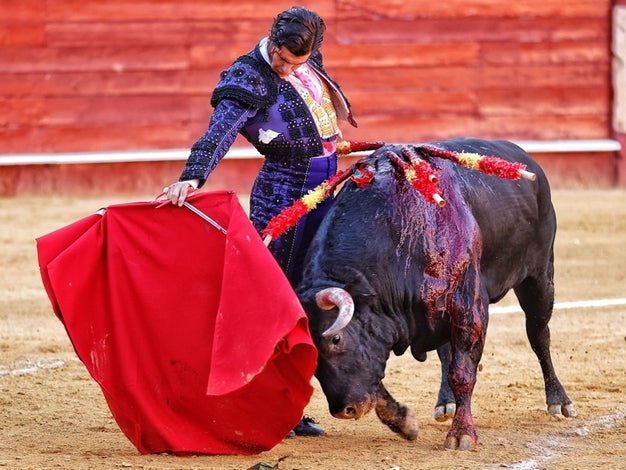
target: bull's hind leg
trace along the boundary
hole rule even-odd
[[[526,331],[530,344],[538,359],[541,367],[544,379],[547,405],[548,412],[552,415],[562,415],[566,417],[575,417],[577,414],[574,406],[566,393],[555,372],[550,353],[550,332],[548,324],[551,319],[554,299],[554,288],[551,275],[547,279],[541,279],[527,278],[524,282],[514,289],[521,307],[525,313],[526,321]]]
[[[418,421],[407,407],[396,401],[386,389],[382,383],[380,383],[377,392],[376,413],[380,420],[390,428],[394,432],[399,434],[407,440],[415,440],[418,436]]]

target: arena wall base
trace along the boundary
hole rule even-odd
[[[157,151],[152,153],[45,155],[28,156],[24,155],[0,156],[0,197],[51,195],[78,197],[103,196],[110,194],[140,197],[156,197],[164,186],[177,180],[184,164],[185,156],[184,151]],[[620,155],[626,147],[626,136],[622,135],[620,140],[605,140],[568,142],[519,142],[543,167],[553,188],[605,188],[626,187],[626,162]],[[210,177],[203,189],[208,190],[232,190],[241,195],[248,195],[263,161],[261,157],[252,151],[239,149],[222,161]],[[341,158],[339,167],[344,168],[352,164],[362,155]]]

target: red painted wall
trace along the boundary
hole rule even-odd
[[[449,0],[445,2],[381,0],[305,1],[325,18],[328,27],[323,50],[326,68],[338,79],[352,103],[360,128],[344,127],[345,137],[357,140],[422,141],[462,135],[514,139],[590,139],[611,137],[611,65],[610,42],[611,0],[515,0]],[[0,154],[148,149],[188,148],[206,128],[211,112],[209,97],[221,71],[236,57],[248,51],[267,31],[276,13],[294,2],[183,0],[3,0],[0,4]],[[0,167],[6,179],[9,169]],[[170,167],[167,177],[178,172]]]

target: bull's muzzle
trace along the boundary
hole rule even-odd
[[[362,402],[358,403],[349,404],[345,406],[340,410],[331,414],[336,418],[343,419],[359,419],[364,416],[376,407],[376,403],[373,399],[369,399]]]

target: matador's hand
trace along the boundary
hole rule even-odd
[[[195,180],[189,181],[182,181],[176,182],[164,188],[163,187],[163,192],[167,198],[175,205],[182,206],[188,195],[189,195],[196,189]]]

